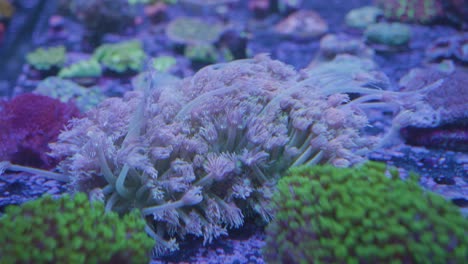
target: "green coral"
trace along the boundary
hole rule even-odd
[[[166,34],[169,39],[177,43],[184,44],[211,44],[217,41],[223,32],[224,30],[223,26],[217,23],[209,23],[197,18],[184,17],[180,17],[170,22],[166,29]]]
[[[152,64],[154,69],[159,72],[168,72],[171,68],[175,66],[177,62],[175,58],[171,56],[160,56],[153,59],[153,64]]]
[[[90,60],[85,60],[77,62],[69,66],[64,68],[59,71],[58,76],[62,78],[83,78],[96,77],[100,77],[102,73],[102,69],[100,65],[97,60],[93,59],[88,59]]]
[[[66,50],[64,46],[60,45],[55,47],[45,48],[41,47],[32,52],[28,53],[26,57],[26,62],[35,68],[35,69],[40,70],[46,71],[51,69],[54,67],[61,68],[65,62],[66,58]]]
[[[390,170],[391,178],[386,176],[386,168],[384,164],[370,162],[356,168],[336,168],[328,165],[311,167],[302,166],[291,169],[288,176],[281,179],[278,184],[278,190],[273,199],[276,210],[276,220],[268,226],[265,253],[266,260],[270,263],[464,263],[468,257],[468,222],[461,215],[458,209],[438,195],[424,191],[413,177],[405,181],[401,180],[396,170]]]
[[[111,44],[104,44],[99,47],[94,51],[93,58],[99,62],[104,66],[109,69],[118,73],[123,73],[128,70],[135,71],[141,71],[143,67],[143,63],[146,55],[143,49],[140,41],[136,40],[132,40],[123,42]]]
[[[186,57],[192,61],[194,61],[206,63],[215,63],[217,60],[218,56],[218,52],[214,46],[212,45],[189,45],[185,47],[184,53],[185,57]]]
[[[72,199],[69,195],[65,195],[58,199],[46,196],[19,206],[11,206],[7,208],[5,214],[0,219],[0,254],[2,263],[118,263],[147,263],[149,259],[149,254],[155,242],[144,233],[145,223],[139,213],[135,211],[122,217],[112,212],[105,212],[103,203],[99,202],[90,203],[87,196],[82,193],[76,193]]]

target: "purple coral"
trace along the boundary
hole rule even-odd
[[[416,122],[412,121],[402,126],[401,134],[405,141],[409,144],[462,151],[466,151],[468,139],[467,127],[468,109],[466,102],[468,95],[468,73],[461,67],[456,67],[450,62],[446,62],[427,68],[417,68],[412,70],[400,80],[401,89],[406,92],[417,91],[422,91],[425,86],[440,80],[441,84],[433,89],[426,91],[424,97],[419,100],[427,106],[433,109],[432,111],[413,111],[417,116],[424,117],[428,120],[433,116],[436,117],[432,123]]]
[[[59,133],[71,118],[77,117],[81,114],[74,104],[70,103],[66,104],[50,97],[28,93],[20,95],[8,102],[4,102],[0,107],[0,161],[5,160],[18,164],[46,168],[50,168],[56,165],[58,161],[46,155],[49,150],[48,143],[56,140]]]
[[[350,100],[348,92],[374,95],[382,91],[363,87],[378,82],[374,75],[332,71],[309,69],[299,73],[283,63],[262,55],[254,58],[209,66],[201,70],[192,77],[169,84],[158,85],[157,75],[151,72],[141,75],[137,81],[137,91],[127,93],[122,99],[114,98],[106,100],[96,109],[89,111],[84,118],[73,121],[72,128],[60,134],[58,142],[52,145],[53,157],[66,158],[58,166],[68,175],[72,175],[75,189],[87,191],[98,187],[105,196],[107,210],[126,211],[136,207],[147,215],[148,225],[147,231],[157,242],[156,255],[177,249],[176,238],[183,239],[186,235],[203,236],[205,244],[227,233],[227,229],[242,226],[245,214],[260,216],[266,223],[272,219],[272,213],[269,204],[277,180],[289,167],[304,164],[332,163],[337,166],[348,166],[363,161],[367,153],[377,141],[360,133],[367,124],[367,118],[358,99]]]

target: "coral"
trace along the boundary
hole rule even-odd
[[[458,151],[467,151],[468,135],[467,131],[468,121],[468,111],[465,98],[468,98],[468,71],[462,67],[455,67],[452,63],[445,62],[426,68],[419,68],[413,69],[399,81],[400,89],[405,92],[422,90],[425,85],[441,80],[443,82],[435,89],[428,91],[422,100],[435,111],[419,111],[415,114],[421,119],[434,120],[434,122],[419,122],[413,118],[410,122],[406,122],[399,131],[406,143],[413,145],[422,145],[431,148],[448,149]]]
[[[9,102],[6,102],[1,105],[0,118],[0,161],[7,160],[19,164],[47,168],[53,167],[57,161],[46,154],[49,150],[48,143],[56,140],[59,133],[71,118],[79,116],[79,111],[73,103],[66,104],[50,97],[28,93],[17,96]]]
[[[338,54],[331,60],[319,60],[324,58],[318,57],[306,68],[311,72],[319,76],[329,74],[333,74],[342,77],[347,75],[352,79],[337,79],[342,85],[346,85],[346,81],[352,82],[354,78],[358,79],[362,77],[373,80],[366,85],[368,86],[378,88],[389,88],[389,81],[387,76],[377,70],[377,64],[371,59],[365,56],[359,57],[347,54]],[[318,56],[322,51],[320,49]],[[324,83],[325,85],[327,80],[326,78]],[[353,42],[347,41],[351,44]]]
[[[300,40],[306,40],[316,38],[321,36],[325,34],[328,30],[328,26],[325,20],[316,12],[312,10],[299,10],[289,15],[284,19],[274,26],[274,30],[278,33],[284,37],[289,38]]]
[[[200,19],[196,18],[186,17],[180,17],[173,20],[167,25],[166,32],[167,37],[172,41],[176,43],[185,44],[212,44],[218,40],[223,32],[224,28],[221,24],[217,23],[209,23]]]
[[[85,112],[89,110],[97,105],[106,98],[106,97],[99,87],[92,87],[86,88],[79,85],[74,82],[69,80],[65,80],[58,77],[48,77],[40,82],[37,86],[33,93],[43,95],[60,100],[60,101],[65,103],[69,102],[73,102],[78,108],[81,112]]]
[[[464,33],[447,37],[443,37],[436,40],[427,47],[426,52],[426,56],[428,60],[433,61],[439,61],[445,59],[452,59],[463,64],[468,64],[468,33]]]
[[[135,40],[127,41],[113,44],[104,44],[99,47],[95,50],[93,54],[93,58],[99,62],[105,67],[109,69],[118,73],[123,73],[127,71],[133,71],[137,72],[143,69],[143,65],[144,59],[147,57],[142,47],[141,41]]]
[[[329,61],[335,58],[337,55],[344,54],[354,55],[361,58],[367,58],[372,59],[374,55],[374,51],[370,48],[364,44],[364,42],[360,39],[354,38],[348,35],[344,34],[326,34],[320,41],[320,46],[316,56],[313,63],[316,63],[325,61]]]
[[[375,0],[375,4],[384,10],[384,15],[388,18],[404,22],[431,23],[441,20],[449,21],[457,25],[462,25],[468,23],[467,16],[468,12],[466,0]]]
[[[170,22],[166,29],[166,34],[170,40],[175,43],[183,46],[183,55],[189,59],[195,64],[199,63],[203,66],[220,60],[222,54],[230,56],[231,52],[227,46],[223,46],[219,41],[225,31],[225,27],[221,24],[217,22],[212,22],[212,23],[195,18],[181,17]],[[216,46],[214,42],[218,42]]]
[[[88,59],[90,60],[83,60],[73,64],[67,67],[62,68],[58,73],[58,77],[65,78],[83,78],[96,77],[100,77],[102,73],[102,70],[100,65],[97,60],[93,59]]]
[[[405,180],[401,180],[395,168],[387,171],[384,164],[369,162],[356,168],[336,168],[328,165],[311,167],[305,166],[292,168],[287,175],[278,182],[278,190],[274,196],[275,220],[266,228],[267,236],[264,254],[267,263],[463,263],[468,257],[468,221],[460,213],[457,207],[436,194],[424,191],[418,184],[415,176]],[[391,174],[391,178],[386,176],[387,172]]]
[[[212,45],[188,45],[187,47],[186,45],[184,52],[184,56],[193,61],[201,62],[206,63],[213,63],[217,61],[218,56],[218,52],[214,46]]]
[[[153,67],[156,71],[163,72],[168,72],[172,67],[176,65],[177,62],[175,58],[171,56],[158,56],[160,57],[153,58],[153,64],[152,62]]]
[[[366,6],[354,9],[348,12],[345,18],[346,25],[350,27],[363,30],[372,24],[377,23],[379,18],[383,16],[383,11],[377,7],[371,6]]]
[[[43,48],[39,48],[34,51],[27,54],[26,59],[27,63],[34,67],[35,69],[39,70],[46,71],[50,70],[54,68],[61,68],[65,62],[66,58],[66,51],[64,46],[55,46],[57,47]]]
[[[423,100],[434,109],[437,109],[438,122],[427,124],[423,123],[419,124],[413,123],[414,126],[427,127],[432,127],[451,123],[468,119],[468,110],[465,99],[468,98],[468,89],[465,88],[468,86],[468,71],[463,67],[456,67],[452,65],[450,70],[440,69],[436,66],[425,68],[417,68],[413,69],[406,75],[401,78],[399,82],[400,89],[405,92],[421,90],[427,85],[442,79],[442,83],[435,89],[427,91]],[[420,115],[424,114],[421,111]]]
[[[6,208],[5,214],[0,217],[0,236],[2,263],[146,263],[150,260],[149,255],[154,242],[144,231],[145,225],[137,210],[120,218],[117,213],[105,212],[103,203],[97,201],[89,202],[87,196],[82,193],[77,193],[72,197],[65,195],[57,199],[47,196],[26,203],[20,206],[11,206]]]
[[[407,44],[410,40],[411,36],[411,32],[409,27],[401,23],[386,23],[382,22],[380,23],[372,24],[367,27],[364,33],[364,37],[367,42],[371,43],[382,44],[390,46],[399,46]]]
[[[433,22],[436,18],[440,18],[444,15],[443,4],[441,0],[375,0],[376,4],[381,8],[382,8],[386,17],[395,19],[404,22],[413,22],[426,23]]]
[[[462,119],[466,112],[463,101],[465,92],[463,84],[465,80],[462,73],[458,73],[456,78],[444,80],[450,74],[451,70],[444,69],[431,77],[422,75],[416,70],[401,80],[401,85],[406,87],[401,92],[377,91],[362,96],[357,100],[350,102],[348,106],[358,103],[362,107],[366,108],[370,107],[393,113],[392,125],[383,137],[379,144],[379,148],[401,143],[400,132],[402,128],[413,126],[425,128],[432,128],[456,120]],[[311,74],[320,76],[325,75],[343,76],[344,73],[353,77],[352,79],[346,78],[335,80],[334,85],[345,85],[355,79],[359,80],[362,78],[373,79],[365,86],[379,88],[389,88],[389,81],[387,77],[376,69],[376,64],[372,60],[345,54],[337,55],[332,61],[319,63],[313,62],[308,67]],[[326,85],[327,81],[323,83],[318,82],[317,85]],[[448,86],[441,88],[446,81]],[[452,68],[449,66],[439,66],[443,68]],[[461,140],[465,140],[462,135]],[[459,139],[454,139],[455,143]],[[371,102],[375,100],[379,102]]]
[[[206,244],[227,233],[227,229],[242,226],[245,214],[255,216],[267,222],[272,218],[268,202],[273,192],[276,181],[291,165],[329,163],[344,167],[363,161],[367,152],[375,145],[376,139],[359,133],[367,124],[366,113],[359,108],[367,104],[365,99],[350,100],[346,93],[368,94],[372,99],[383,91],[363,87],[377,82],[372,74],[360,75],[344,71],[308,69],[298,73],[288,66],[263,56],[205,67],[192,77],[180,81],[160,82],[149,72],[139,76],[134,91],[126,93],[123,98],[110,98],[101,103],[99,107],[88,112],[84,118],[74,120],[71,128],[61,133],[57,142],[51,145],[53,157],[66,159],[58,166],[63,173],[72,177],[71,188],[85,192],[100,187],[105,196],[107,209],[124,212],[139,207],[151,228],[150,233],[157,242],[156,255],[177,249],[176,239],[182,239],[187,235],[201,236]]]

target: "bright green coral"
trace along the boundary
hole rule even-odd
[[[143,67],[143,63],[146,55],[143,49],[140,41],[136,40],[132,40],[123,42],[110,44],[104,44],[99,47],[94,51],[93,58],[95,59],[107,68],[118,73],[123,73],[129,70],[139,72]]]
[[[276,209],[276,221],[271,222],[267,229],[267,240],[265,250],[265,259],[271,263],[463,263],[468,257],[468,220],[462,217],[457,208],[439,196],[425,191],[419,187],[417,181],[413,178],[403,181],[395,170],[390,170],[392,177],[386,177],[386,165],[371,162],[356,168],[336,168],[331,166],[299,167],[291,169],[288,176],[278,182],[278,191],[274,198]]]
[[[26,203],[21,206],[11,206],[6,209],[6,213],[0,219],[0,263],[147,263],[149,259],[149,254],[155,242],[144,233],[145,223],[139,213],[135,211],[122,217],[112,212],[105,213],[102,202],[89,203],[87,195],[78,192],[72,199],[67,194],[56,200],[48,196]]]
[[[61,68],[65,62],[66,58],[66,51],[64,46],[57,46],[55,47],[45,48],[41,47],[32,52],[28,53],[26,57],[26,62],[35,68],[35,69],[40,70],[46,71],[51,69],[54,67]]]
[[[93,59],[88,59],[90,60],[83,60],[75,63],[69,66],[64,68],[59,71],[58,76],[62,78],[83,78],[96,77],[100,77],[102,73],[102,69],[100,65],[97,60]]]

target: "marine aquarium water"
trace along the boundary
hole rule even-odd
[[[314,263],[465,263],[468,258],[468,67],[468,2],[464,0],[329,0],[0,0],[0,245],[0,263]]]

